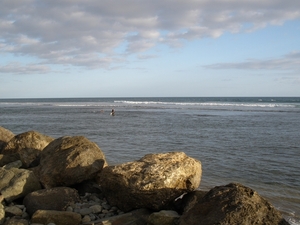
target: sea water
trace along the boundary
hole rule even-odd
[[[70,136],[81,135],[96,143],[104,153],[110,165],[136,160],[149,153],[160,153],[174,151],[183,151],[188,155],[201,161],[203,171],[200,189],[205,190],[220,185],[225,185],[231,182],[238,182],[254,189],[262,196],[269,200],[285,217],[292,224],[300,224],[300,98],[262,98],[102,98],[58,99],[0,99],[0,125],[16,134],[34,130],[46,135],[56,138],[66,135]],[[115,116],[110,116],[111,109],[115,109]]]

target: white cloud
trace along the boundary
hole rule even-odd
[[[246,61],[242,62],[232,63],[220,63],[203,66],[208,69],[232,69],[253,70],[271,70],[292,71],[300,71],[300,52],[292,52],[279,58],[269,59],[264,60],[250,59]]]
[[[124,60],[127,54],[133,54],[145,51],[161,43],[171,46],[181,46],[182,40],[191,40],[206,37],[216,38],[227,32],[233,33],[251,31],[262,28],[268,25],[280,25],[286,21],[300,18],[300,0],[289,0],[285,1],[279,0],[217,0],[213,1],[209,0],[147,0],[143,1],[137,0],[88,0],[84,1],[76,0],[46,0],[42,1],[34,0],[2,0],[0,11],[0,53],[8,53],[34,57],[47,64],[58,64],[78,66],[89,68],[98,68],[107,67]],[[125,44],[127,46],[122,54],[116,55],[115,49]],[[253,67],[258,62],[252,62]]]
[[[17,62],[12,62],[8,64],[3,66],[0,65],[0,73],[11,73],[23,75],[24,74],[42,74],[49,73],[51,70],[48,66],[36,64],[33,64],[23,65]]]

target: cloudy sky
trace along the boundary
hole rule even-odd
[[[21,0],[0,0],[0,98],[83,97],[143,97],[190,96],[300,96],[300,0],[295,0]]]

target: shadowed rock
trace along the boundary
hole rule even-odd
[[[49,188],[61,186],[69,186],[80,183],[86,180],[93,179],[102,169],[106,165],[105,156],[99,147],[94,143],[82,136],[75,136],[73,137],[65,136],[52,141],[42,152],[40,161],[39,172],[39,177],[41,182],[45,188]]]
[[[77,191],[75,189],[66,187],[55,187],[57,188],[39,190],[31,193],[29,194],[24,198],[23,203],[26,207],[29,214],[32,215],[38,210],[54,210],[61,211],[66,210],[67,206],[71,204],[72,203],[79,202],[80,198]]]
[[[217,224],[222,225],[246,225],[250,224],[263,225],[288,225],[288,223],[284,220],[279,212],[266,200],[260,196],[252,189],[236,183],[232,183],[225,186],[219,186],[212,189],[202,198],[200,198],[198,202],[191,201],[190,205],[186,207],[186,210],[180,218],[180,225],[213,225]]]

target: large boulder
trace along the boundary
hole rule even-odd
[[[94,143],[82,136],[73,136],[75,137],[66,136],[57,139],[53,141],[42,151],[41,156],[39,170],[39,177],[41,182],[45,188],[49,188],[61,186],[71,186],[93,178],[99,173],[106,164],[105,156],[99,147]]]
[[[2,149],[7,143],[8,142],[15,136],[12,132],[8,130],[3,127],[0,126],[0,154],[2,151]]]
[[[23,203],[26,207],[27,211],[30,215],[32,215],[38,210],[52,210],[63,211],[72,203],[79,202],[80,198],[78,193],[76,189],[71,188],[67,187],[55,187],[57,188],[48,189],[44,189],[36,191],[30,193],[23,199]]]
[[[55,140],[53,138],[39,133],[40,132],[32,131],[27,131],[29,132],[22,133],[15,136],[9,141],[3,149],[2,152],[4,155],[17,153],[19,156],[24,168],[28,168],[32,166],[37,166],[41,151],[53,140]]]
[[[111,205],[115,205],[122,210],[126,212],[138,208],[148,208],[152,210],[158,211],[162,209],[168,209],[170,205],[177,197],[186,192],[189,192],[197,189],[200,184],[201,176],[202,173],[200,161],[187,156],[184,152],[170,152],[169,153],[153,154],[149,154],[137,161],[136,161],[114,166],[105,167],[96,179],[101,189]]]
[[[11,169],[0,168],[0,192],[4,199],[8,202],[10,202],[19,198],[25,197],[27,194],[37,190],[41,189],[41,186],[39,181],[32,171],[26,170],[27,169],[9,168]]]
[[[246,225],[250,224],[263,225],[288,225],[288,223],[284,220],[282,216],[268,201],[263,198],[255,191],[248,187],[236,183],[232,183],[225,186],[219,186],[212,189],[203,197],[202,197],[197,201],[192,200],[189,206],[186,207],[186,210],[180,218],[180,225],[212,225],[217,224],[222,225],[226,225],[230,224],[235,225]]]

